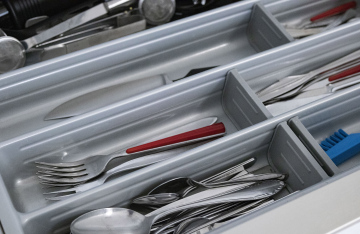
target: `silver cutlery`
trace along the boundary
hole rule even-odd
[[[36,162],[43,171],[42,171],[44,175],[38,176],[41,180],[53,183],[78,183],[87,181],[101,174],[105,169],[108,163],[112,160],[119,157],[138,156],[146,155],[151,153],[160,152],[203,141],[223,136],[225,133],[225,126],[221,123],[217,123],[212,125],[180,134],[155,141],[130,148],[120,153],[105,155],[97,155],[86,158],[85,159],[73,162],[54,163],[40,162]]]
[[[45,195],[57,195],[50,197],[46,197],[47,200],[54,200],[52,201],[62,200],[70,197],[82,192],[92,189],[101,185],[105,183],[108,178],[119,173],[148,166],[153,164],[167,159],[184,151],[184,149],[179,148],[169,154],[161,154],[146,156],[134,159],[126,162],[101,174],[101,176],[92,181],[87,182],[83,184],[64,184],[67,186],[76,186],[69,189],[58,190],[50,192],[42,193]],[[52,178],[48,178],[48,180],[42,180],[41,184],[49,186],[57,187],[63,185],[58,183],[53,182],[53,183],[47,182],[53,180]],[[41,176],[42,179],[45,176]],[[164,194],[162,198],[164,200]],[[161,200],[159,197],[157,200]],[[172,201],[166,200],[170,202]]]
[[[153,195],[158,194],[166,193],[167,194],[172,194],[175,200],[177,196],[178,200],[179,199],[184,197],[199,186],[191,186],[188,182],[189,178],[180,177],[178,178],[172,179],[163,183],[156,187],[148,193],[148,195],[137,198],[133,200],[133,204],[152,205],[156,205],[163,204],[163,201],[157,201]],[[255,157],[245,161],[240,164],[221,172],[203,180],[200,182],[205,184],[207,183],[221,181],[226,180],[232,177],[237,174],[245,171],[247,173],[245,169],[250,167],[256,162]]]
[[[24,40],[20,41],[14,38],[10,37],[13,41],[13,44],[19,46],[17,58],[25,59],[25,51],[39,44],[55,37],[59,35],[93,20],[105,15],[110,12],[119,11],[128,7],[137,2],[136,0],[112,0],[97,5],[76,15],[71,18],[48,29],[43,31],[36,35]],[[8,59],[8,56],[12,57],[17,56],[6,53],[7,47],[0,44],[0,61],[4,61]],[[19,63],[17,67],[9,67],[6,69],[4,68],[2,72],[6,72],[20,67],[24,65],[24,63]],[[1,44],[4,41],[0,41]]]
[[[252,185],[232,193],[215,198],[209,198],[209,190],[193,195],[170,204],[152,212],[146,215],[145,216],[133,210],[122,208],[109,208],[97,210],[84,214],[73,221],[71,225],[71,232],[74,234],[108,234],[116,232],[121,233],[125,232],[130,233],[146,234],[150,233],[151,227],[155,221],[170,214],[187,209],[230,202],[234,202],[256,200],[263,199],[274,195],[284,188],[285,185],[283,181],[270,180],[257,183],[252,183]],[[212,190],[217,190],[219,195],[221,189],[228,188],[228,186]],[[238,186],[229,186],[234,190]],[[197,199],[192,199],[195,195]],[[223,189],[221,193],[225,193]]]

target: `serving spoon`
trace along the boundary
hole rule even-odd
[[[155,221],[170,214],[187,209],[230,202],[244,201],[261,199],[269,197],[279,192],[286,185],[281,181],[273,180],[254,184],[248,187],[236,192],[216,198],[210,199],[204,201],[209,190],[194,195],[170,204],[152,212],[146,215],[144,215],[132,210],[124,208],[108,208],[92,211],[81,216],[74,220],[71,225],[71,230],[72,234],[113,234],[117,233],[140,234],[146,234],[150,233],[151,227]],[[192,198],[196,196],[198,198],[194,201]],[[237,185],[232,188],[236,189]],[[220,187],[217,191],[221,191]]]

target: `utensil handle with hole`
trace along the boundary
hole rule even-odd
[[[210,126],[205,127],[194,130],[180,134],[169,137],[159,140],[133,147],[126,150],[126,153],[130,154],[134,153],[143,152],[148,150],[157,149],[163,147],[179,144],[181,145],[181,143],[186,142],[190,142],[194,140],[201,139],[207,139],[207,137],[214,136],[220,136],[226,132],[225,127],[223,123],[218,123]]]
[[[356,6],[356,2],[354,1],[347,3],[331,9],[315,16],[310,19],[311,22],[318,20],[328,17],[336,15],[344,12],[348,10],[348,9],[355,8]]]

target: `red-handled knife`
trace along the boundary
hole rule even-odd
[[[310,21],[314,22],[315,21],[339,14],[343,13],[352,8],[356,8],[356,3],[355,1],[351,1],[353,2],[346,3],[337,7],[333,8],[315,16],[310,19]]]
[[[130,148],[125,151],[129,154],[146,151],[164,147],[169,146],[173,146],[176,144],[181,144],[189,143],[195,140],[198,141],[220,136],[224,135],[226,131],[223,123],[217,123],[212,125],[191,131],[176,135],[166,138],[141,145]]]
[[[330,76],[328,79],[330,82],[333,81],[349,76],[360,72],[360,65],[358,65],[343,71],[337,74]]]

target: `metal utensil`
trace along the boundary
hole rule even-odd
[[[25,57],[25,51],[31,48],[40,43],[44,42],[72,29],[82,25],[90,21],[98,18],[112,11],[118,10],[122,8],[127,7],[137,2],[134,0],[110,0],[112,1],[105,2],[98,5],[80,13],[73,17],[61,23],[34,36],[20,42],[14,38],[11,40],[15,40],[18,46],[20,47],[19,52],[21,52],[20,58],[13,58],[12,60],[20,59]],[[8,50],[6,44],[0,44],[0,61],[7,60],[9,55],[6,51]],[[23,63],[20,62],[16,64],[18,66],[10,66],[2,68],[2,72],[6,72],[23,66]]]
[[[21,43],[15,38],[8,36],[0,29],[0,74],[3,73],[7,72],[7,71],[16,69],[16,68],[24,66],[26,58],[25,59],[24,49]]]
[[[130,148],[120,153],[105,155],[97,155],[89,157],[85,159],[74,162],[55,163],[35,162],[47,171],[53,171],[59,173],[60,177],[50,177],[51,174],[45,174],[45,176],[38,176],[41,180],[58,183],[77,183],[89,180],[101,174],[105,169],[108,163],[112,160],[119,157],[125,157],[133,155],[139,156],[172,149],[202,141],[223,136],[225,133],[225,127],[223,123],[218,123],[216,124],[173,136],[163,139],[144,144]]]
[[[333,69],[343,64],[350,63],[360,57],[360,49],[350,54],[332,62],[326,65],[312,71],[300,77],[293,79],[287,79],[284,81],[279,81],[272,85],[258,92],[259,98],[264,102],[289,92],[289,91],[293,91],[286,95],[286,97],[290,96],[297,92],[303,85],[312,80],[317,76],[323,73]]]
[[[162,203],[163,205],[163,201],[156,201],[156,196],[155,198],[151,195],[157,194],[161,194],[166,193],[164,194],[173,193],[178,194],[178,199],[183,198],[199,186],[192,186],[188,184],[189,178],[179,177],[181,178],[176,178],[165,182],[156,187],[152,190],[145,196],[139,197],[133,200],[133,204],[152,205],[156,205]],[[218,181],[226,180],[241,172],[242,171],[246,171],[245,168],[249,168],[251,166],[256,162],[255,158],[252,158],[240,164],[221,172],[201,181],[202,183],[206,183]]]
[[[184,197],[189,193],[184,194],[183,192],[179,192],[177,193],[163,193],[148,195],[134,199],[133,202],[135,204],[147,205],[152,206],[168,204]],[[207,186],[204,184],[193,180],[189,178],[187,178],[187,184],[191,186],[191,188],[195,189],[198,188],[216,188],[229,186],[234,185],[239,185],[239,184],[251,182],[251,181],[244,182],[240,180],[227,184],[222,184],[226,182],[221,182],[219,185],[215,186],[216,185]],[[185,191],[187,191],[187,188],[185,188]]]
[[[359,75],[343,80],[342,80],[332,83],[330,83],[325,86],[321,88],[306,90],[295,97],[297,98],[295,99],[312,97],[321,95],[334,93],[340,90],[342,90],[351,87],[360,83],[360,75]]]
[[[251,158],[235,166],[225,170],[205,179],[200,181],[200,182],[205,183],[217,181],[219,181],[230,178],[236,174],[250,167],[255,164],[256,160],[255,158]],[[159,185],[150,191],[148,194],[154,194],[170,192],[175,192],[181,190],[185,187],[189,186],[187,182],[188,178],[180,177],[181,178],[177,178],[169,180]]]
[[[227,210],[220,214],[216,217],[211,219],[203,217],[198,218],[194,218],[192,221],[188,221],[187,224],[183,224],[179,229],[180,230],[175,230],[174,234],[188,234],[193,233],[201,229],[211,225],[222,221],[226,219],[234,216],[238,216],[250,213],[254,211],[264,207],[274,202],[274,200],[265,201],[267,200],[265,199],[261,199],[263,200],[256,201],[244,206],[242,205],[241,205],[230,210]]]
[[[166,74],[162,74],[150,77],[147,77],[125,83],[122,83],[101,89],[96,90],[72,99],[58,106],[45,116],[44,120],[54,120],[68,118],[80,115],[114,103],[130,97],[135,95],[141,93],[172,83],[198,73],[214,68],[215,67],[205,67],[203,68],[198,68],[190,70],[188,74],[184,77],[178,78],[179,79],[170,80]]]
[[[141,13],[145,17],[147,22],[152,25],[158,25],[163,24],[169,22],[175,13],[175,11],[176,5],[175,0],[139,0],[139,9]]]
[[[183,152],[187,149],[180,148],[172,150],[170,153],[164,152],[159,154],[147,156],[142,157],[131,160],[117,166],[103,173],[98,177],[93,180],[77,186],[73,188],[60,190],[49,192],[44,193],[44,195],[56,195],[51,197],[46,197],[47,200],[62,200],[70,197],[76,194],[92,189],[101,185],[105,183],[108,178],[117,174],[123,172],[144,167],[165,160]],[[172,198],[175,197],[167,194],[166,194],[160,194],[156,200],[157,201],[166,200],[164,201],[171,202],[179,199],[176,193],[176,199]],[[45,180],[42,184],[49,186],[53,186],[57,187],[63,185],[56,183],[50,183]],[[65,185],[77,185],[68,183],[70,184]]]
[[[96,210],[83,215],[74,220],[71,225],[71,232],[74,234],[94,234],[121,233],[125,232],[130,233],[146,234],[149,233],[152,225],[155,221],[172,213],[187,209],[216,204],[249,200],[257,200],[272,196],[278,192],[284,187],[284,183],[280,181],[265,181],[253,185],[236,192],[216,198],[203,201],[199,199],[196,201],[191,201],[185,202],[181,200],[168,205],[146,215],[145,216],[132,210],[121,208],[111,208]],[[209,192],[205,190],[205,194]],[[184,200],[190,198],[190,197],[183,199]]]
[[[191,186],[197,187],[212,188],[217,188],[217,187],[233,185],[241,183],[252,182],[260,181],[277,179],[280,180],[284,180],[286,177],[286,175],[277,173],[267,173],[265,174],[248,174],[236,179],[232,179],[228,181],[217,182],[209,183],[205,183],[194,181],[196,180],[189,179],[188,182]]]
[[[45,116],[44,120],[53,120],[69,118],[75,116],[81,115],[81,114],[89,112],[125,99],[135,95],[141,93],[160,87],[167,84],[172,83],[166,75],[156,75],[158,76],[148,77],[126,83],[123,83],[105,88],[94,91],[80,96],[66,102],[57,107],[50,112]]]
[[[138,15],[131,15],[128,13],[121,13],[116,15],[90,23],[84,25],[69,31],[62,36],[40,44],[26,52],[26,65],[29,65],[70,53],[109,41],[128,35],[144,30],[146,27],[146,22],[142,16]]]
[[[190,212],[186,210],[181,212],[181,214],[174,217],[173,219],[167,220],[165,224],[158,226],[154,226],[157,224],[152,225],[152,230],[154,234],[159,233],[164,233],[164,230],[169,231],[167,230],[177,224],[182,222],[193,217],[209,217],[217,214],[227,210],[236,206],[238,206],[238,203],[234,204],[235,203],[229,203],[227,204],[223,204],[212,206],[208,206],[195,209],[191,209]],[[185,212],[184,214],[182,213]]]

